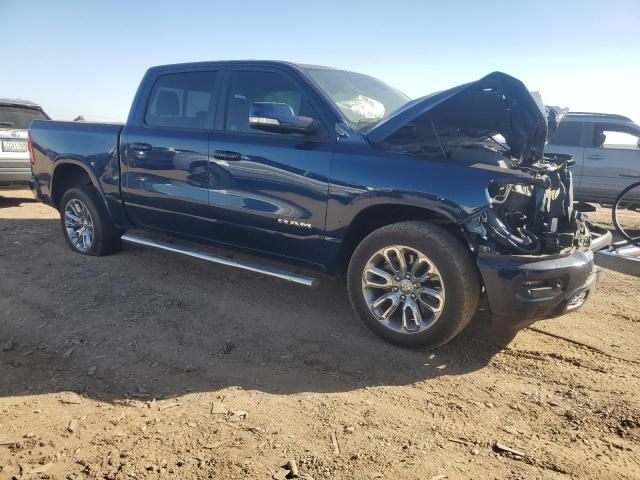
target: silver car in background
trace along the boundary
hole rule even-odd
[[[545,154],[572,154],[575,164],[572,168],[574,180],[575,200],[605,204],[612,204],[623,189],[633,183],[640,181],[640,126],[627,117],[620,115],[585,112],[569,112],[560,123],[557,130],[545,148]]]
[[[26,185],[31,176],[31,172],[27,140],[28,136],[27,129],[30,122],[35,119],[50,119],[38,104],[24,100],[0,98],[0,188],[15,185]]]

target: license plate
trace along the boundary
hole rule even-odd
[[[2,143],[2,150],[5,152],[27,152],[27,145],[25,141],[3,140]]]

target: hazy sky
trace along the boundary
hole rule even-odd
[[[68,119],[82,113],[88,120],[125,121],[137,85],[148,67],[160,64],[223,59],[278,59],[334,66],[374,75],[414,97],[479,78],[498,69],[522,79],[530,89],[540,91],[546,104],[565,106],[573,110],[626,114],[640,123],[640,0],[520,1],[332,1],[197,1],[52,1],[0,0],[0,29],[3,39],[0,58],[0,97],[17,97],[37,101],[54,118]]]

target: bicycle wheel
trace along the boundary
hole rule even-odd
[[[617,231],[623,238],[636,245],[640,245],[640,182],[636,182],[623,189],[616,199],[612,209],[612,221]]]

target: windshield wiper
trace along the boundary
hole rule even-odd
[[[501,148],[502,153],[507,154],[505,155],[510,155],[510,151],[507,145],[502,143],[498,141],[493,137],[489,137],[487,138]]]
[[[0,125],[3,126],[13,126],[14,124],[14,123],[6,121],[0,121]]]

